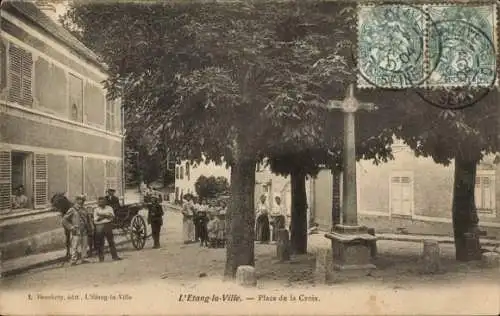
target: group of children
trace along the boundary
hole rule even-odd
[[[209,202],[204,199],[200,199],[190,194],[186,194],[184,197],[185,201],[182,208],[184,228],[184,243],[196,242],[200,242],[200,246],[203,246],[211,248],[221,248],[225,247],[226,233],[225,219],[226,209],[226,203],[223,201],[213,201]]]

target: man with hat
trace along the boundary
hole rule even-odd
[[[164,212],[162,206],[158,197],[154,195],[151,199],[151,203],[147,204],[148,211],[148,215],[147,220],[151,227],[152,235],[154,244],[153,248],[157,249],[160,248],[160,236],[161,228],[163,224],[163,218]]]
[[[115,189],[111,188],[110,187],[107,191],[107,195],[105,197],[107,205],[111,207],[115,213],[120,207],[120,203],[118,197],[117,197],[114,195],[116,191]]]
[[[113,260],[122,260],[118,256],[114,240],[113,231],[112,233],[113,226],[112,222],[114,217],[114,213],[112,208],[108,205],[106,198],[102,196],[98,198],[98,206],[94,210],[94,214],[93,212],[94,219],[96,239],[96,246],[100,263],[101,262],[104,261],[104,240],[106,239],[108,243],[109,249]]]
[[[84,207],[85,199],[85,195],[80,195],[75,198],[75,203],[67,212],[63,217],[62,223],[65,228],[71,232],[71,265],[87,262],[83,258],[83,253],[87,250],[88,232],[90,228],[86,211]]]

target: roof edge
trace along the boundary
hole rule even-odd
[[[103,73],[107,75],[109,74],[107,66],[99,60],[97,55],[83,43],[62,26],[54,21],[41,10],[32,2],[23,2],[12,0],[6,0],[0,5],[0,9],[10,13],[16,16],[20,16],[24,19],[38,28],[47,36],[56,41],[68,49],[73,53],[82,58],[96,67]],[[40,21],[25,11],[21,6],[25,6],[30,5],[33,9],[38,11],[37,14],[41,14],[47,19],[44,21]],[[50,27],[54,28],[59,34],[55,34],[48,28]],[[63,38],[65,37],[70,39],[70,40]],[[45,24],[52,24],[48,26]],[[80,47],[74,47],[76,46],[82,46]]]

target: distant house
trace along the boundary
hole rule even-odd
[[[230,169],[228,169],[223,165],[217,165],[212,162],[209,163],[193,164],[187,161],[183,161],[175,165],[175,200],[177,201],[182,200],[183,195],[190,193],[196,196],[195,184],[198,178],[202,175],[208,177],[212,176],[217,177],[226,177],[230,183]]]
[[[393,147],[395,159],[386,163],[376,166],[370,161],[361,161],[357,163],[358,209],[358,216],[361,223],[383,231],[395,231],[399,228],[404,228],[411,232],[452,234],[451,211],[454,173],[452,164],[445,166],[436,163],[430,158],[416,157],[411,149],[404,145],[398,144]],[[477,167],[475,198],[481,226],[497,232],[500,227],[500,165],[494,156],[487,156]],[[312,189],[314,200],[312,207],[315,220],[325,229],[329,229],[331,225],[332,191],[332,176],[330,170],[322,170],[317,178],[312,180]]]
[[[92,203],[110,187],[115,188],[118,194],[122,196],[122,156],[123,146],[121,106],[119,100],[108,100],[102,83],[107,77],[106,69],[99,61],[96,55],[31,2],[23,1],[4,1],[1,7],[0,72],[0,224],[3,230],[2,247],[6,256],[36,252],[39,244],[48,247],[60,246],[60,220],[57,213],[50,212],[50,197],[57,192],[65,192],[70,199],[80,194],[87,194],[87,201]],[[21,184],[25,189],[28,202],[23,208],[13,208],[12,196]],[[38,236],[43,242],[36,242]]]
[[[230,183],[230,168],[227,168],[223,165],[216,165],[213,163],[193,165],[186,161],[182,161],[175,166],[175,199],[180,200],[184,194],[191,193],[196,195],[195,184],[196,180],[202,175],[208,177],[213,176],[217,177],[221,176],[227,178]],[[273,174],[265,164],[257,164],[256,169],[255,202],[257,203],[261,195],[266,195],[269,208],[272,209],[274,205],[274,200],[275,196],[280,196],[283,204],[285,205],[288,211],[290,211],[291,201],[291,190],[289,177],[285,177]],[[309,183],[307,183],[307,190],[309,195]]]

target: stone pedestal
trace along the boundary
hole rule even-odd
[[[314,279],[314,283],[318,285],[331,283],[333,279],[332,275],[333,269],[333,259],[332,252],[331,248],[320,248],[315,250],[315,262]]]
[[[421,268],[423,273],[429,273],[427,274],[437,273],[441,270],[440,253],[439,242],[432,240],[423,240],[423,250],[421,260],[422,265]]]
[[[325,237],[331,240],[331,244],[333,257],[333,269],[341,271],[349,270],[350,271],[361,271],[366,272],[376,268],[374,264],[371,263],[372,251],[376,244],[376,237],[368,233],[368,228],[364,226],[356,226],[336,225],[331,233],[325,234]]]
[[[255,268],[252,266],[242,265],[237,268],[236,275],[236,279],[238,284],[245,287],[255,287],[257,284]]]
[[[483,267],[490,268],[496,268],[500,267],[500,256],[498,253],[492,252],[487,252],[482,254],[482,263]]]
[[[277,258],[278,258],[280,262],[289,261],[291,256],[291,248],[288,231],[285,229],[280,229],[278,232],[278,237],[276,249],[277,251]]]

